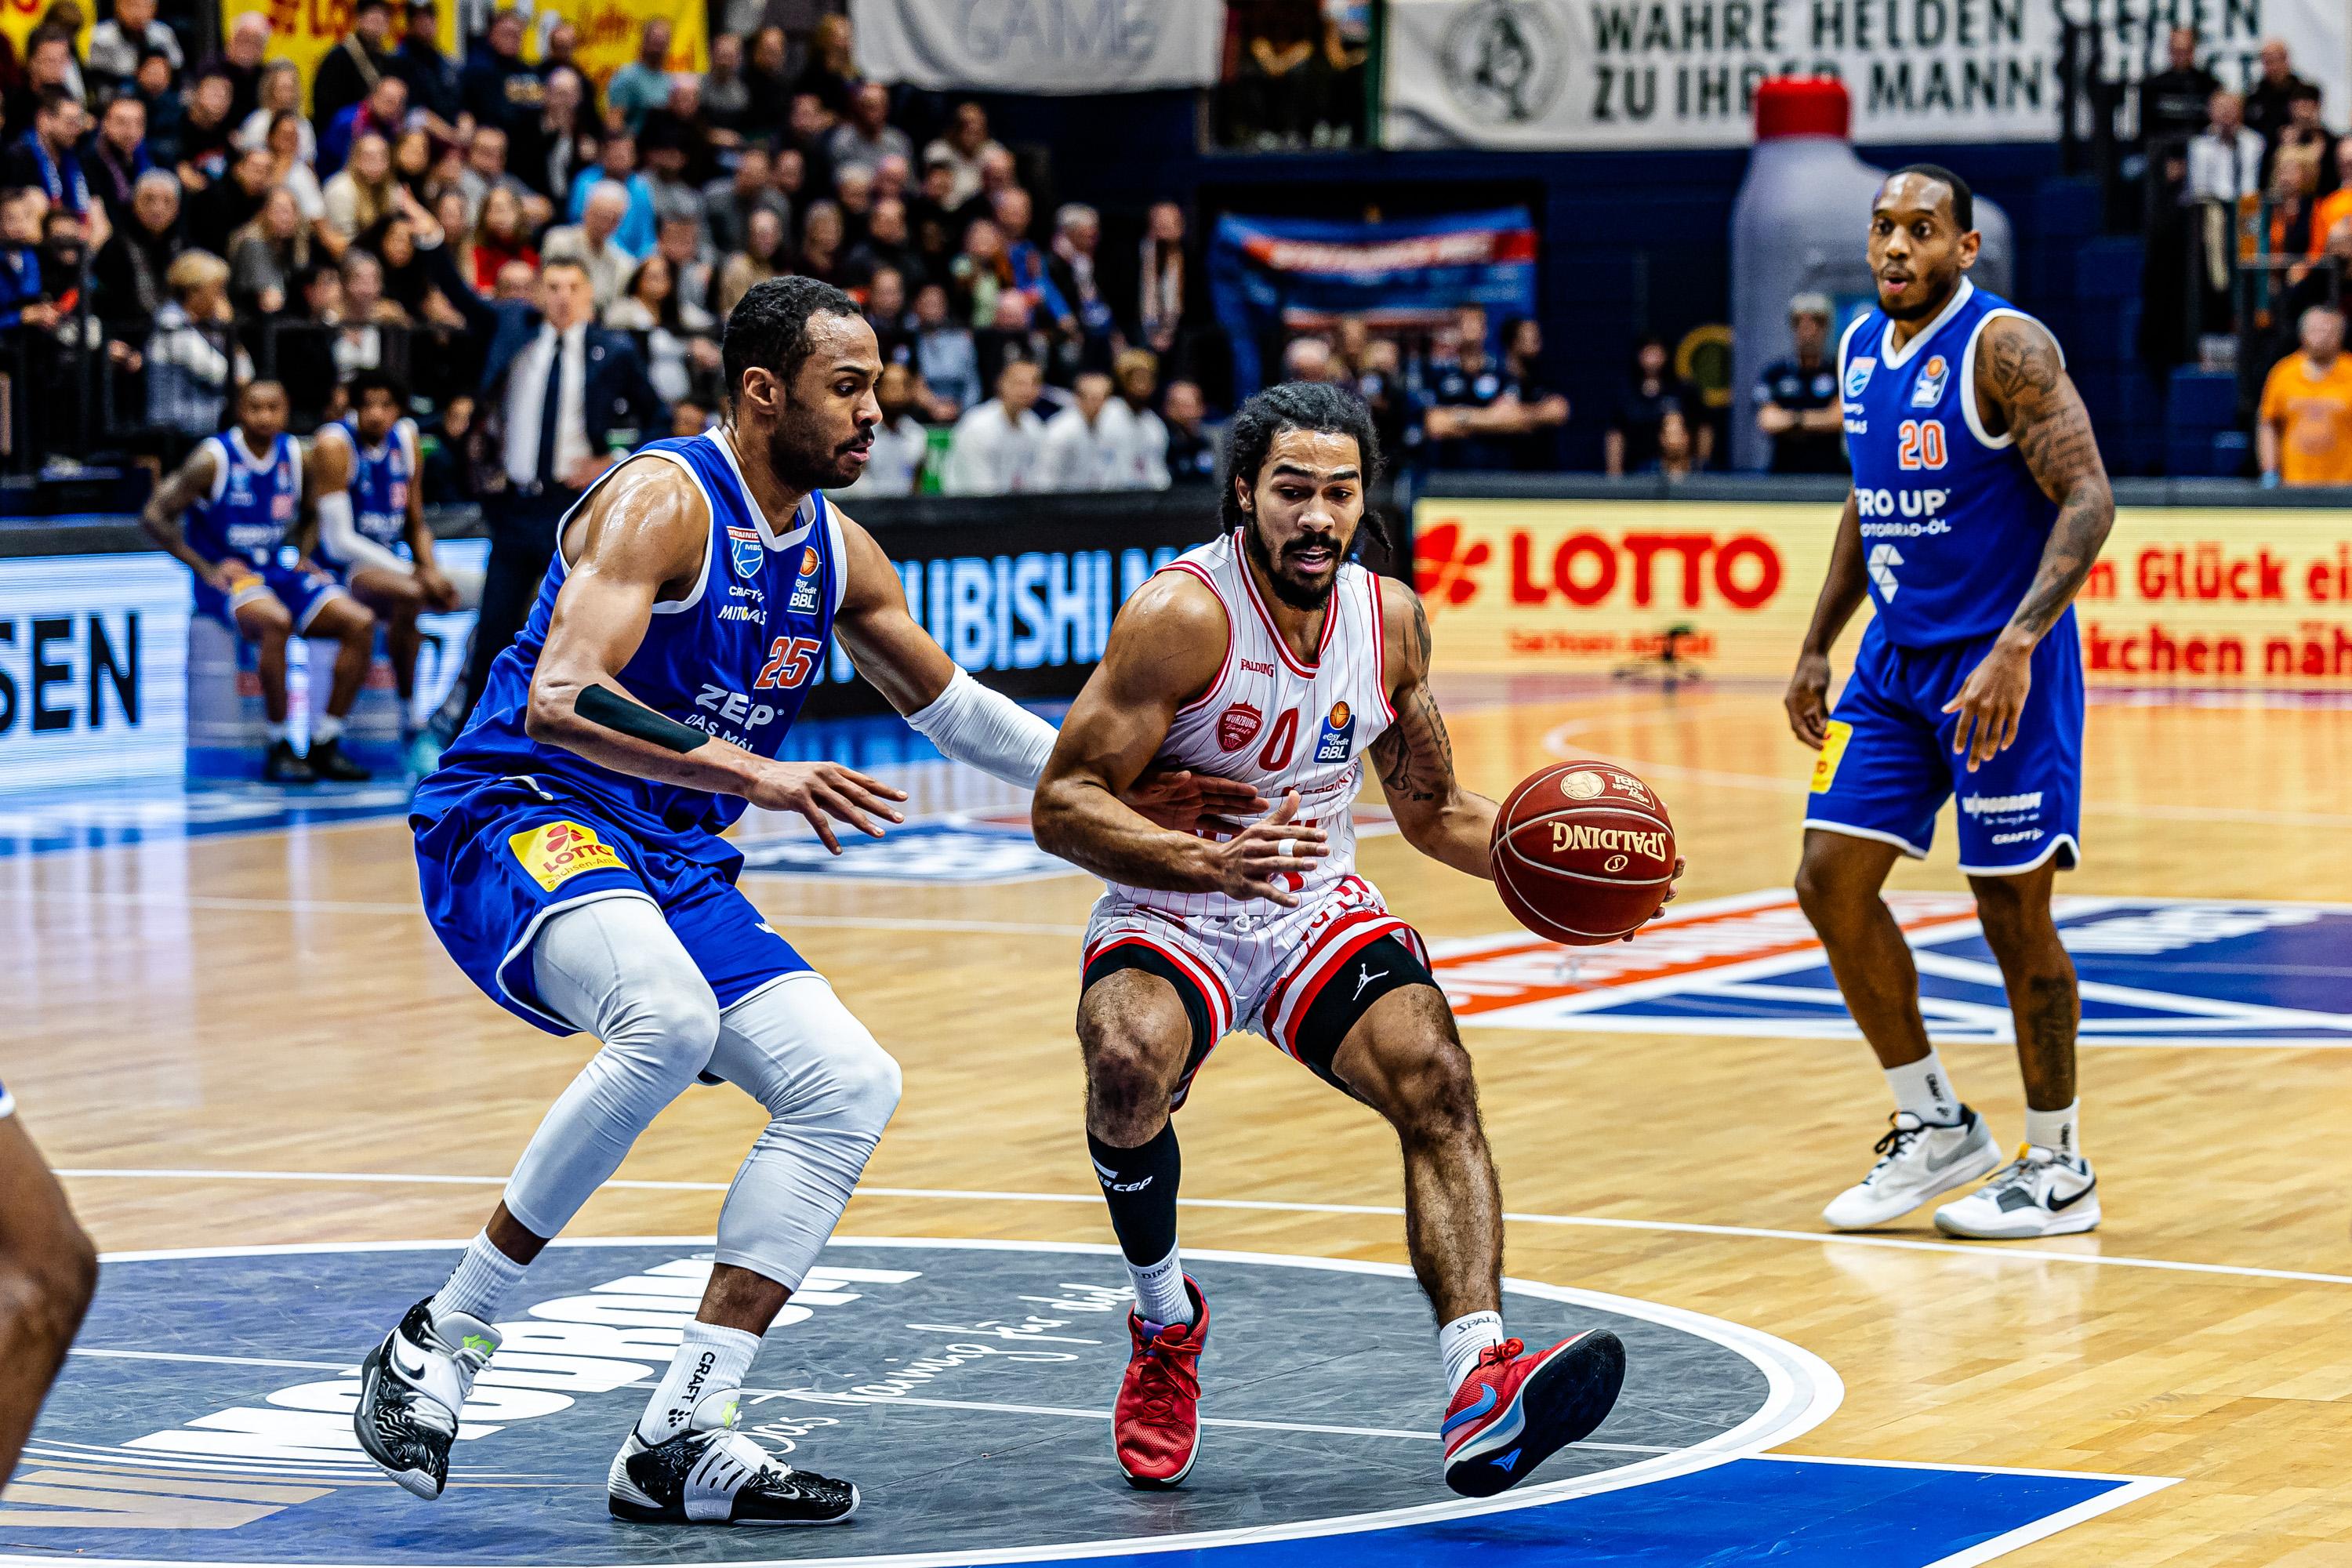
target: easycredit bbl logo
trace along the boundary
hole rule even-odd
[[[1561,535],[1557,529],[1517,528],[1492,531],[1493,537],[1475,537],[1461,521],[1441,517],[1416,533],[1415,585],[1433,609],[1465,607],[1589,607],[1609,603],[1643,609],[1760,608],[1773,602],[1788,574],[1780,552],[1771,540],[1751,531],[1674,528],[1582,529]]]

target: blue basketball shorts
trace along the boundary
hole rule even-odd
[[[346,592],[330,574],[285,566],[273,562],[257,564],[237,558],[231,563],[243,574],[235,590],[226,595],[199,575],[194,582],[194,612],[209,616],[236,630],[235,610],[256,600],[275,597],[290,613],[298,635],[304,632],[326,603]]]
[[[504,778],[474,790],[436,819],[413,817],[423,900],[429,921],[454,960],[489,998],[535,1026],[566,1037],[579,1030],[544,1007],[532,981],[531,945],[543,923],[562,910],[605,898],[642,898],[656,904],[724,1008],[785,975],[812,968],[734,885],[735,861],[716,864],[687,857],[615,824],[611,816],[573,794],[553,792],[534,781]]]
[[[1947,797],[1958,796],[1960,870],[1975,875],[2004,875],[2033,870],[2055,856],[2060,868],[2072,868],[2078,858],[2084,688],[2079,639],[2071,612],[2041,640],[2031,658],[2031,687],[2014,742],[1971,774],[1951,748],[1958,717],[1942,711],[1995,642],[1994,636],[1919,647],[1903,647],[1883,636],[1875,620],[1865,630],[1852,675],[1837,700],[1813,776],[1803,826],[1893,843],[1912,858],[1925,858],[1933,838],[1936,816]]]

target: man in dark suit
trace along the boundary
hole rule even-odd
[[[478,697],[493,658],[519,635],[557,545],[556,524],[584,490],[632,447],[668,429],[668,416],[628,335],[593,325],[592,285],[584,267],[568,258],[551,261],[542,268],[535,302],[484,300],[467,285],[435,226],[420,235],[419,248],[435,285],[466,318],[470,331],[488,341],[471,451],[475,479],[492,542],[467,687],[467,710]]]

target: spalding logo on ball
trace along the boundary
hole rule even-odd
[[[1620,769],[1567,763],[1538,771],[1512,792],[1498,810],[1490,847],[1497,891],[1514,917],[1536,935],[1569,945],[1595,945],[1635,932],[1659,910],[1671,889],[1676,855],[1673,828],[1663,804],[1641,780]]]

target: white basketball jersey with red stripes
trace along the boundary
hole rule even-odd
[[[1192,770],[1250,784],[1273,804],[1295,788],[1300,796],[1297,821],[1326,830],[1328,856],[1292,885],[1306,907],[1354,874],[1356,841],[1350,809],[1361,788],[1365,753],[1393,721],[1385,679],[1381,617],[1376,576],[1352,561],[1339,566],[1315,661],[1302,664],[1281,637],[1253,576],[1238,533],[1184,553],[1165,569],[1199,577],[1222,601],[1229,628],[1223,665],[1204,694],[1180,710],[1153,760],[1158,768]],[[1268,900],[1237,901],[1221,893],[1185,895],[1113,884],[1111,892],[1123,902],[1188,919],[1220,919],[1246,911],[1263,919],[1283,911]]]

